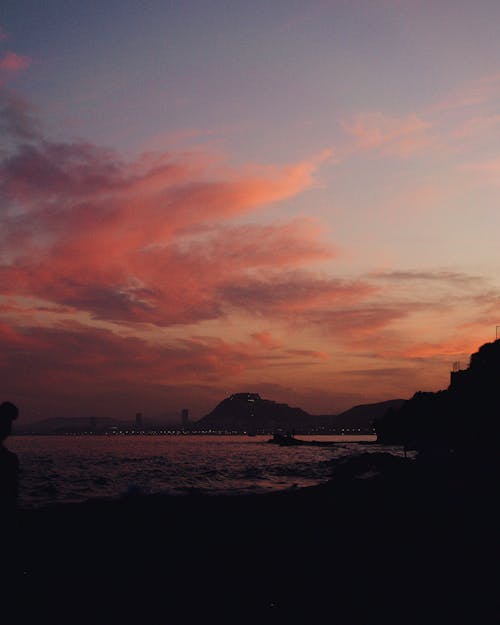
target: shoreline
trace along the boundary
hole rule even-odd
[[[425,474],[415,462],[379,453],[340,463],[335,478],[321,485],[260,495],[205,495],[129,497],[118,501],[63,504],[18,514],[12,538],[16,587],[26,596],[57,596],[81,604],[82,588],[89,584],[92,590],[82,608],[88,623],[102,622],[143,623],[194,623],[209,618],[219,621],[262,623],[333,623],[359,625],[371,623],[426,624],[436,622],[485,623],[481,610],[493,614],[496,595],[489,592],[488,562],[495,562],[499,554],[497,532],[499,519],[489,482],[465,484],[448,475]],[[96,611],[98,604],[101,620],[92,620],[86,609]],[[370,462],[380,469],[377,475],[370,471]]]

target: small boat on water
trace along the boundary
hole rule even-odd
[[[308,442],[295,438],[294,434],[289,432],[274,432],[272,438],[267,441],[270,443],[277,444],[281,446],[287,446],[308,444]]]
[[[267,441],[269,443],[276,444],[282,446],[319,446],[323,447],[328,446],[333,446],[337,444],[336,442],[332,441],[327,441],[307,440],[299,439],[295,438],[295,434],[290,432],[274,432],[272,438]]]

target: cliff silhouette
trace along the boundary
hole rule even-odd
[[[483,449],[497,445],[500,438],[500,394],[499,390],[500,372],[500,339],[481,346],[470,358],[470,364],[466,369],[451,371],[449,388],[436,392],[418,392],[397,410],[390,410],[374,423],[378,441],[387,444],[402,444],[418,450],[422,450],[431,446],[438,447],[449,452],[464,452],[471,453],[476,449]]]

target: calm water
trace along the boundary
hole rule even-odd
[[[180,495],[195,492],[214,494],[225,493],[256,493],[312,485],[325,481],[331,476],[332,459],[361,452],[382,450],[367,444],[353,444],[348,441],[372,440],[376,437],[300,437],[304,439],[334,440],[339,443],[333,447],[283,447],[267,444],[268,436],[185,436],[22,436],[9,438],[8,447],[18,454],[22,470],[21,478],[20,505],[24,507],[35,507],[57,502],[78,502],[94,498],[114,498],[133,493],[159,493]],[[384,448],[392,453],[401,454],[401,448]]]

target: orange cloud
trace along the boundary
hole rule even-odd
[[[434,358],[443,359],[450,361],[460,356],[467,358],[471,353],[475,351],[482,340],[481,337],[477,336],[469,336],[461,338],[452,338],[444,341],[434,342],[418,342],[413,344],[408,348],[402,352],[401,356],[407,358]],[[465,369],[467,362],[462,362]]]

